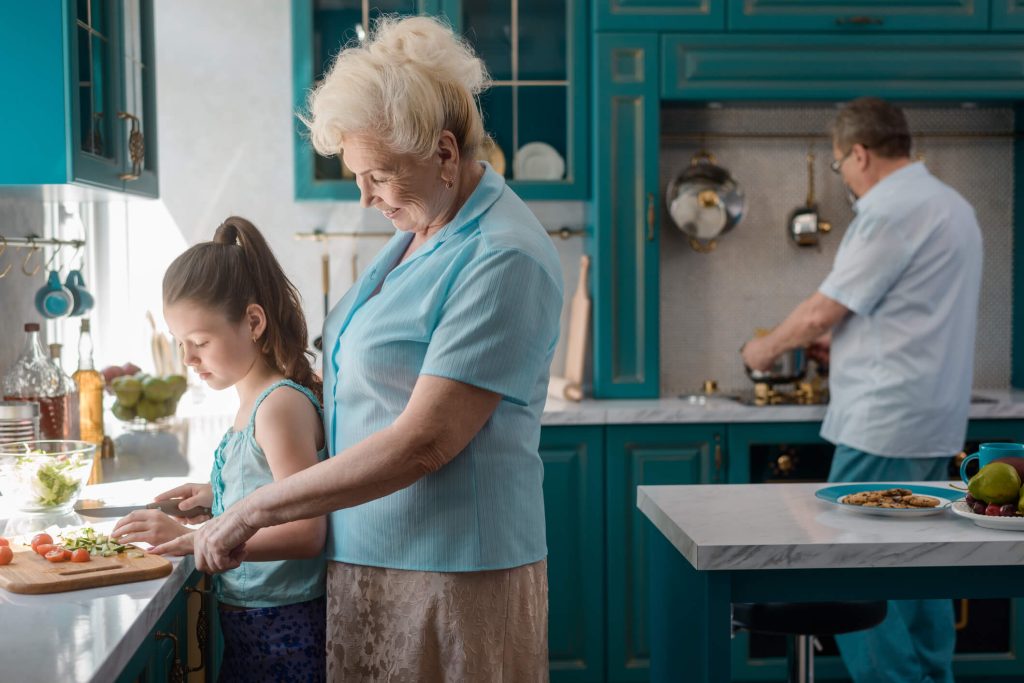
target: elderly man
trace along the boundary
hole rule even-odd
[[[805,346],[830,356],[830,403],[820,435],[836,445],[828,481],[905,481],[946,479],[949,458],[963,447],[968,415],[982,259],[981,234],[972,208],[957,192],[932,176],[922,163],[910,160],[911,136],[902,110],[876,98],[860,98],[844,106],[833,125],[833,171],[841,175],[857,215],[847,230],[828,276],[813,295],[798,305],[769,335],[748,341],[741,351],[747,367],[766,370],[782,352]],[[843,658],[855,682],[951,682],[955,634],[952,610],[949,600],[890,601],[887,619],[877,628],[836,637]]]

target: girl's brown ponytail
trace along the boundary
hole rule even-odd
[[[322,384],[312,370],[306,324],[298,291],[286,276],[261,233],[249,220],[233,216],[224,221],[217,229],[212,241],[192,246],[172,263],[164,277],[163,294],[165,305],[182,300],[188,300],[224,312],[232,323],[241,320],[248,305],[255,303],[264,309],[267,319],[266,330],[257,343],[266,363],[297,383],[309,389],[322,401]]]

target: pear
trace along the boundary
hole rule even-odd
[[[1018,503],[1020,496],[1020,491],[1022,484],[1021,477],[1013,466],[1007,463],[993,462],[980,469],[968,482],[968,490],[975,499],[991,504],[1001,505],[1011,503]]]
[[[1020,495],[1017,506],[1017,510],[1019,514],[1024,515],[1024,486],[1021,487]]]

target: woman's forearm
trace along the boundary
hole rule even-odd
[[[392,493],[410,485],[422,477],[446,464],[450,458],[440,453],[438,445],[408,434],[401,435],[395,424],[367,438],[334,457],[270,485],[262,487],[248,497],[245,517],[248,523],[258,528],[324,515],[332,511],[360,504]]]

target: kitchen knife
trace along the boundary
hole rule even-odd
[[[92,500],[84,499],[78,501],[75,506],[75,512],[83,516],[92,517],[122,517],[136,510],[154,509],[159,510],[173,516],[189,518],[211,514],[210,508],[198,506],[185,510],[177,509],[182,499],[174,499],[143,504],[114,506],[105,504],[103,500]]]

